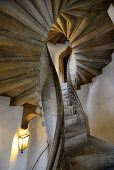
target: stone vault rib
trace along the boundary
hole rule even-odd
[[[5,93],[12,96],[16,96],[14,100],[19,97],[21,93],[34,86],[37,81],[36,80],[39,75],[40,65],[40,57],[43,50],[44,42],[49,41],[55,44],[58,43],[64,43],[66,39],[70,41],[75,51],[75,56],[77,67],[76,79],[75,83],[78,83],[79,88],[82,84],[89,83],[93,77],[100,74],[103,67],[110,62],[110,55],[113,48],[113,31],[114,27],[107,13],[107,8],[109,4],[109,0],[101,0],[97,1],[91,0],[84,1],[74,0],[69,1],[65,0],[53,0],[55,1],[47,0],[37,0],[39,1],[31,0],[27,1],[11,0],[10,2],[7,0],[1,0],[0,5],[0,52],[1,50],[0,59],[0,68],[1,72],[0,77],[1,94]],[[34,79],[33,85],[29,82],[27,80],[30,75],[32,71],[37,72],[37,76],[32,78]],[[19,91],[16,84],[14,88],[12,79],[19,79],[18,84]],[[104,58],[104,54],[101,53],[101,50],[105,50],[107,55]],[[99,56],[98,60],[95,56],[95,53]],[[6,84],[4,85],[4,80],[8,80]],[[98,68],[93,67],[98,63]],[[32,100],[37,99],[34,95]],[[97,38],[101,42],[98,44]],[[29,87],[24,87],[25,83]],[[25,97],[25,103],[28,102]],[[25,76],[21,81],[23,75]],[[10,85],[8,89],[8,84]],[[73,85],[76,87],[78,85]]]

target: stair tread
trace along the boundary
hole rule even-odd
[[[69,99],[64,99],[65,102],[69,102]]]
[[[66,86],[62,87],[61,86],[62,93],[67,92],[67,86],[65,87]]]
[[[69,105],[69,99],[63,99],[64,107],[68,107]]]
[[[69,106],[64,106],[64,109],[73,109],[73,106],[67,105]]]
[[[66,94],[61,96],[63,97],[63,101],[64,99],[68,99],[68,95]]]
[[[67,86],[67,82],[65,83],[61,83],[61,86]]]
[[[77,116],[73,114],[68,114],[70,115],[65,115],[64,118],[66,121],[68,119],[77,118]]]
[[[62,89],[62,91],[67,91],[67,86],[63,86]]]
[[[67,95],[67,90],[65,89],[66,90],[62,90],[62,95]]]
[[[86,124],[81,124],[77,119],[77,115],[73,115],[73,106],[68,106],[69,100],[67,88],[67,83],[63,83],[61,86],[63,99],[64,105],[64,111],[65,131],[65,143],[64,148],[65,150],[66,160],[70,166],[69,169],[74,170],[78,169],[83,170],[87,169],[90,170],[94,167],[94,169],[99,169],[104,167],[111,166],[112,167],[114,160],[114,146],[111,145],[103,141],[89,135],[88,137],[87,134],[87,129],[85,125]],[[97,161],[97,166],[96,164]]]
[[[74,107],[70,106],[65,107],[64,105],[64,117],[68,116],[73,115],[73,108]]]
[[[68,94],[66,93],[62,93],[62,96],[68,96]]]
[[[62,91],[63,90],[67,90],[67,85],[63,86],[61,86]]]
[[[104,141],[102,142],[102,146],[97,145],[95,141],[94,143],[92,142],[90,141],[92,140],[88,140],[83,146],[77,148],[73,148],[73,150],[69,151],[68,155],[66,156],[71,156],[69,157],[73,160],[71,161],[74,161],[79,158],[84,157],[82,158],[89,156],[89,157],[93,155],[93,156],[97,155],[102,156],[103,153],[105,156],[110,153],[110,154],[114,154],[114,146],[113,148],[107,145],[107,147],[104,143]],[[98,138],[94,139],[97,140],[97,139]]]
[[[87,131],[87,130],[85,126],[78,124],[72,124],[74,125],[70,125],[65,128],[65,138],[66,140],[72,138],[76,137],[77,136],[81,135],[88,132]]]
[[[84,125],[77,123],[78,124],[73,124],[65,128],[65,133],[77,132],[77,134],[80,130],[81,132],[82,133],[87,131],[85,125]]]

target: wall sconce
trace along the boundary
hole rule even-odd
[[[22,151],[28,147],[29,140],[29,136],[31,135],[21,135],[23,136],[19,136],[19,151],[20,149],[22,154],[24,152]]]

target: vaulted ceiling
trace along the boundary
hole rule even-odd
[[[113,33],[114,27],[110,18],[107,13],[108,7],[111,1],[107,0],[67,0],[10,0],[0,0],[0,94],[10,95],[13,99],[13,104],[18,105],[22,105],[26,103],[30,103],[36,105],[38,101],[38,96],[37,94],[40,70],[40,57],[42,53],[45,42],[49,41],[55,44],[58,43],[63,43],[68,39],[72,45],[72,47],[75,51],[77,65],[76,81],[79,89],[81,84],[86,84],[92,80],[92,77],[96,76],[102,73],[102,68],[106,65],[111,61],[110,57],[113,47],[114,49]]]
[[[76,86],[75,84],[74,86],[78,89],[80,89],[80,86],[87,83],[91,82],[93,77],[97,76],[102,73],[102,68],[108,64],[111,60],[110,56],[114,47],[114,27],[107,12],[108,6],[110,2],[108,1],[92,1],[88,0],[84,1],[79,1],[73,0],[75,1],[68,1],[65,6],[61,11],[56,23],[53,24],[51,30],[50,29],[48,36],[49,34],[48,40],[53,43],[64,43],[67,37],[67,39],[71,44],[75,54],[75,58],[77,67],[75,81]]]

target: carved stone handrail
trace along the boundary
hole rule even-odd
[[[56,128],[53,140],[51,147],[51,148],[48,161],[46,170],[52,170],[54,169],[54,165],[56,158],[57,153],[59,148],[62,135],[64,126],[64,112],[63,103],[61,89],[59,79],[55,68],[51,58],[49,52],[48,53],[49,58],[53,71],[53,75],[55,86],[56,93],[57,105],[57,119]]]

